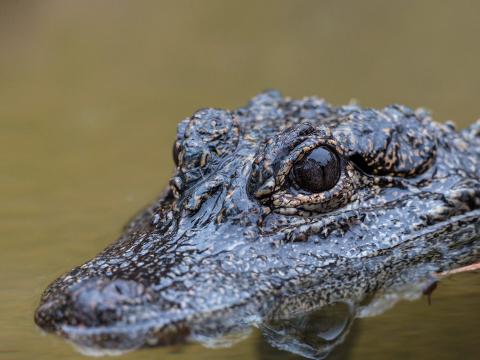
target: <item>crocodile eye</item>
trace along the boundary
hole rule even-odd
[[[317,193],[329,190],[335,186],[339,179],[340,175],[340,164],[338,156],[333,151],[326,147],[318,147],[312,151],[294,165],[293,170],[293,176],[294,180],[299,187],[304,190],[313,193]]]

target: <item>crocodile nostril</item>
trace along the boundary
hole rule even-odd
[[[61,322],[63,318],[63,311],[65,302],[64,300],[65,298],[62,299],[58,298],[58,299],[46,301],[39,306],[35,312],[35,316],[34,319],[36,324],[41,328],[46,331],[54,331],[57,324]]]
[[[114,322],[119,319],[121,307],[131,306],[148,301],[149,297],[145,288],[142,284],[131,280],[126,280],[118,279],[114,280],[104,279],[91,279],[72,286],[68,291],[69,295],[69,301],[74,311],[74,315],[80,323],[87,325],[106,324]]]
[[[64,325],[73,325],[94,326],[111,324],[119,320],[126,307],[143,304],[152,300],[151,295],[142,284],[135,281],[119,279],[113,280],[102,278],[96,278],[83,281],[72,285],[63,292],[57,293],[54,298],[42,303],[37,310],[35,316],[35,320],[40,327],[46,330],[53,330],[57,327]]]

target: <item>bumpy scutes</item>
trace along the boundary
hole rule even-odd
[[[245,107],[234,110],[202,109],[180,123],[174,147],[176,171],[163,195],[128,224],[120,238],[96,257],[55,280],[45,291],[34,319],[42,329],[55,332],[88,349],[122,350],[194,339],[210,344],[223,335],[245,332],[252,324],[260,325],[275,346],[287,348],[286,339],[298,349],[312,349],[309,356],[314,357],[316,345],[304,344],[293,319],[303,314],[313,314],[322,307],[340,305],[350,319],[356,316],[359,304],[376,294],[393,293],[429,278],[435,273],[478,260],[480,221],[479,123],[459,133],[452,124],[436,124],[426,111],[395,105],[378,110],[351,105],[335,107],[318,98],[288,99],[273,90],[254,97]],[[312,192],[302,188],[292,169],[320,146],[339,162],[329,168],[339,172],[329,177],[338,180],[324,191]],[[352,321],[346,321],[340,337],[326,341],[329,349],[344,338]],[[317,174],[324,165],[317,163]],[[291,328],[291,336],[282,336]]]

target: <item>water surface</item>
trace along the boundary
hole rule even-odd
[[[33,324],[33,312],[43,289],[58,275],[90,258],[115,239],[126,220],[161,191],[172,172],[171,148],[177,122],[202,106],[234,107],[244,104],[249,97],[266,88],[277,88],[290,96],[318,95],[337,105],[356,98],[362,105],[380,107],[394,102],[431,108],[439,122],[452,119],[463,128],[480,116],[480,49],[478,45],[480,4],[469,1],[444,2],[432,1],[399,2],[361,1],[255,1],[229,2],[209,1],[1,1],[0,8],[0,359],[74,359],[82,357],[69,345],[54,336],[43,336]],[[480,283],[478,274],[463,274],[441,281],[429,307],[425,298],[402,303],[378,317],[357,320],[347,341],[332,353],[332,358],[367,359],[435,359],[478,358]],[[265,342],[257,329],[248,339],[228,349],[210,350],[195,344],[134,352],[124,359],[289,359],[295,356],[274,350]]]

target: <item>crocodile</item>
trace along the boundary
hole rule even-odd
[[[430,281],[434,274],[477,262],[480,248],[480,120],[464,130],[457,130],[452,122],[436,123],[426,109],[413,110],[403,105],[392,105],[381,109],[365,108],[355,104],[335,107],[318,97],[291,99],[271,90],[256,95],[246,106],[233,110],[203,108],[179,123],[173,150],[175,172],[162,196],[131,220],[117,240],[92,259],[55,280],[44,292],[35,314],[35,322],[43,330],[57,334],[84,348],[122,351],[194,340],[208,342],[258,326],[271,331],[274,324],[338,303],[358,305],[375,295]]]

